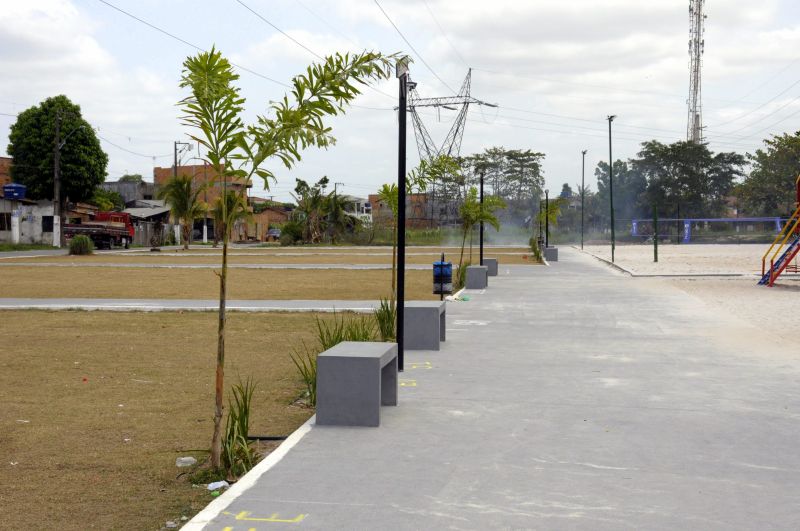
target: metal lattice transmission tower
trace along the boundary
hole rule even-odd
[[[416,84],[411,86],[409,97],[408,110],[410,112],[420,159],[429,161],[443,155],[455,158],[459,156],[468,112],[470,104],[494,107],[498,106],[477,99],[471,96],[471,69],[469,69],[465,79],[457,95],[445,97],[421,98],[416,90]],[[446,182],[432,183],[428,194],[430,206],[426,211],[426,219],[431,227],[435,218],[439,224],[449,224],[458,219],[457,204],[460,199],[457,187],[448,186]],[[439,146],[434,142],[416,109],[427,107],[440,108],[459,111],[444,141]],[[412,208],[412,216],[419,218]]]
[[[690,37],[689,44],[690,66],[690,86],[688,104],[687,141],[702,142],[703,136],[701,90],[702,59],[704,52],[704,32],[706,16],[703,12],[705,0],[690,0],[689,12],[690,16]]]

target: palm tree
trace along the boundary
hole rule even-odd
[[[253,216],[248,207],[246,198],[242,194],[229,190],[226,194],[227,201],[223,205],[223,196],[218,197],[215,201],[214,207],[212,211],[215,222],[215,234],[222,240],[222,234],[227,231],[228,238],[230,238],[231,230],[235,228],[237,224],[243,221],[249,221]],[[224,218],[227,214],[227,219]]]
[[[463,265],[463,258],[467,235],[471,235],[473,229],[475,225],[481,222],[487,223],[499,231],[500,227],[499,221],[494,214],[495,210],[506,207],[505,202],[500,198],[496,196],[491,196],[485,197],[483,203],[480,202],[477,189],[475,187],[471,187],[466,195],[463,203],[459,209],[459,213],[462,219],[462,228],[463,232],[459,263],[459,273]],[[472,239],[470,239],[470,260],[472,253]]]
[[[195,220],[202,218],[207,210],[207,206],[199,197],[205,186],[193,187],[193,180],[191,176],[182,175],[171,178],[159,189],[158,196],[169,204],[171,214],[174,220],[182,224],[183,249],[188,250],[192,228]]]

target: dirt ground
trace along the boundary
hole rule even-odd
[[[756,244],[714,244],[660,244],[658,248],[659,263],[653,263],[653,244],[639,245],[617,245],[615,251],[615,263],[637,274],[756,274],[761,272],[761,260],[770,245]],[[609,260],[611,253],[610,245],[586,245],[583,250]]]
[[[12,266],[0,269],[3,281],[0,285],[0,298],[121,298],[176,299],[217,299],[219,295],[219,281],[213,269],[197,269],[69,267],[65,268]],[[265,300],[374,300],[389,296],[391,270],[254,270],[230,269],[228,280],[228,299]],[[406,295],[408,299],[422,300],[433,299],[431,271],[406,271]]]
[[[174,463],[177,457],[191,455],[202,461],[206,458],[212,432],[216,330],[216,316],[212,313],[141,313],[0,311],[0,445],[3,455],[0,471],[0,516],[3,529],[159,529],[168,520],[190,517],[212,500],[204,486],[195,489]],[[314,343],[314,315],[272,313],[266,314],[230,314],[228,322],[226,388],[237,382],[237,375],[254,377],[256,384],[251,434],[288,435],[311,415],[311,410],[293,404],[303,388],[288,353],[302,341]]]

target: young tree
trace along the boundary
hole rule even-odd
[[[181,231],[183,242],[183,249],[188,251],[191,234],[195,220],[204,217],[208,207],[200,198],[200,194],[204,191],[205,186],[194,187],[192,176],[179,175],[170,179],[158,190],[158,198],[166,201],[169,206],[173,219],[181,224]]]
[[[291,94],[270,105],[270,115],[259,116],[255,124],[246,126],[242,118],[245,101],[235,84],[238,77],[229,61],[213,48],[185,60],[181,86],[192,93],[179,103],[184,111],[183,123],[196,130],[191,138],[205,147],[205,160],[227,184],[229,177],[248,182],[255,176],[263,179],[267,190],[275,175],[263,166],[268,159],[276,158],[288,169],[300,159],[300,152],[308,147],[326,148],[336,142],[324,120],[328,117],[343,113],[345,108],[360,92],[356,85],[364,85],[373,80],[390,77],[391,68],[390,58],[371,52],[329,56],[322,63],[309,66],[305,73],[293,78]],[[217,469],[221,464],[221,424],[223,413],[223,400],[227,279],[228,230],[224,230],[220,287],[215,395],[214,431],[211,448],[211,465]],[[225,222],[229,222],[226,210],[222,215]]]
[[[462,219],[462,228],[463,232],[459,263],[459,272],[463,266],[463,259],[467,236],[470,235],[470,263],[472,259],[472,240],[471,236],[474,227],[481,222],[487,223],[493,227],[498,231],[500,230],[500,224],[495,214],[496,210],[507,207],[504,200],[496,196],[484,196],[484,203],[480,202],[477,188],[471,187],[467,193],[463,203],[459,211]]]
[[[102,188],[97,188],[90,200],[90,203],[98,207],[100,211],[110,211],[115,210],[122,211],[125,207],[125,203],[122,197],[118,192],[106,190]]]

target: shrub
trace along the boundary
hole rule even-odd
[[[529,241],[531,252],[535,260],[542,262],[542,253],[537,241],[534,237],[531,237]]]
[[[454,281],[454,291],[457,291],[464,287],[466,283],[466,279],[467,267],[471,265],[471,262],[467,261],[461,267],[457,268],[457,270]]]
[[[388,300],[381,298],[380,305],[374,312],[374,316],[380,340],[384,342],[393,342],[396,338],[395,326],[396,318],[396,310]]]
[[[311,407],[315,407],[316,403],[317,360],[318,352],[308,348],[304,342],[302,350],[296,350],[290,356],[296,367],[306,387],[306,393],[308,398],[308,402]]]
[[[283,246],[294,245],[295,243],[303,241],[303,226],[301,222],[293,220],[285,222],[281,229],[280,244]]]
[[[90,255],[93,253],[94,247],[92,240],[88,236],[82,235],[77,235],[71,239],[69,246],[69,255]]]
[[[228,477],[232,479],[237,479],[243,475],[255,465],[256,453],[252,446],[252,442],[248,438],[249,426],[252,398],[255,387],[255,383],[249,378],[244,383],[240,382],[231,388],[232,400],[229,400],[228,416],[225,428],[225,432],[222,442],[222,461]]]

